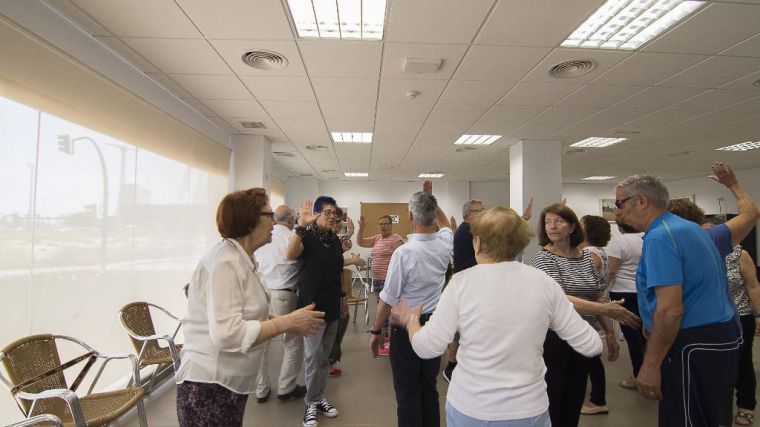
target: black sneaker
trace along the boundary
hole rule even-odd
[[[317,415],[317,411],[316,404],[311,404],[306,407],[303,420],[303,427],[318,427]]]
[[[447,383],[450,383],[451,379],[451,377],[456,366],[456,363],[452,363],[450,361],[444,370],[442,375],[444,379]]]
[[[278,400],[288,400],[297,398],[301,397],[305,395],[307,391],[306,387],[302,385],[296,385],[294,389],[288,393],[282,394],[278,394]]]
[[[324,398],[315,404],[316,408],[324,415],[331,418],[337,417],[339,413],[337,409],[333,406]]]

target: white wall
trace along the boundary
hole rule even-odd
[[[471,181],[469,186],[470,190],[470,197],[473,199],[477,199],[483,201],[486,207],[503,206],[509,206],[510,189],[509,188],[509,181]],[[457,215],[458,221],[461,217],[461,210]]]

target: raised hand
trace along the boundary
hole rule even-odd
[[[313,212],[313,204],[311,200],[306,200],[301,203],[299,218],[299,226],[305,227],[316,221],[316,220],[319,215]]]
[[[427,180],[423,182],[423,187],[422,191],[429,194],[432,194],[432,181]]]
[[[455,217],[453,216],[452,215],[450,219],[451,227],[454,230],[456,230],[457,226]]]
[[[708,177],[728,187],[737,184],[737,179],[733,171],[729,165],[719,162],[714,162],[711,167],[713,174]]]
[[[522,217],[524,220],[529,221],[532,216],[533,208],[533,198],[530,198],[530,199],[527,206],[524,211]],[[564,205],[565,201],[563,198],[563,203]]]
[[[359,229],[360,231],[366,228],[367,225],[367,221],[363,215],[361,216],[360,217],[358,223]]]
[[[354,234],[355,228],[353,220],[349,217],[347,217],[347,228],[346,237],[349,238]]]

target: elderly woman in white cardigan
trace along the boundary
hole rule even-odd
[[[448,390],[446,409],[448,426],[498,426],[500,422],[514,426],[551,426],[544,376],[546,370],[542,356],[545,334],[550,327],[577,351],[589,357],[600,354],[603,348],[598,333],[580,317],[558,284],[542,271],[513,260],[527,246],[532,234],[527,223],[512,209],[497,206],[482,213],[472,224],[473,244],[478,265],[454,275],[441,297],[435,312],[423,328],[418,322],[419,308],[413,309],[402,302],[395,308],[394,321],[406,325],[415,352],[422,358],[432,358],[442,354],[457,331],[461,334],[458,365]]]

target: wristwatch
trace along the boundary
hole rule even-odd
[[[376,330],[370,327],[369,332],[370,333],[374,335],[379,335],[381,334],[381,330]]]

